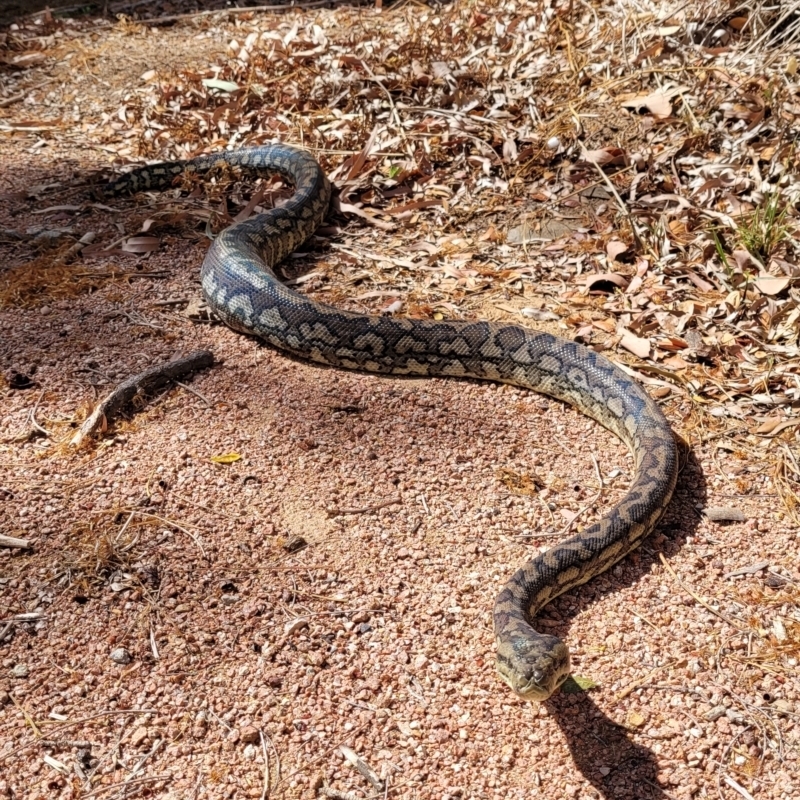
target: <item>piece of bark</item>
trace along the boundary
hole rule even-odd
[[[129,378],[115,388],[113,392],[99,403],[70,440],[70,446],[77,447],[88,437],[93,435],[100,429],[104,429],[107,422],[117,415],[123,407],[135,397],[157,389],[170,381],[184,376],[192,372],[210,367],[213,363],[213,355],[210,351],[198,350],[186,356],[149,369]]]
[[[0,534],[0,546],[18,548],[27,549],[31,547],[30,540],[13,537]]]

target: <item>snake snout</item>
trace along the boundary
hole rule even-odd
[[[498,647],[497,668],[501,677],[517,695],[528,701],[545,701],[556,691],[569,675],[570,669],[569,653],[565,644],[555,637],[536,634],[531,637],[517,637],[507,645]]]

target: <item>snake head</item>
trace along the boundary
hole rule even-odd
[[[554,636],[535,634],[531,636],[515,636],[509,640],[498,642],[496,667],[500,676],[516,694],[528,701],[545,701],[560,687],[570,673],[570,662],[568,649],[562,641]]]

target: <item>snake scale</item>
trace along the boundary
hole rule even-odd
[[[577,343],[511,324],[476,321],[436,321],[355,314],[313,301],[280,283],[273,267],[312,235],[328,212],[332,188],[318,163],[309,153],[287,145],[274,144],[136,168],[108,185],[105,193],[115,195],[168,188],[186,173],[202,174],[214,168],[228,166],[249,174],[277,173],[293,182],[296,193],[283,205],[226,228],[212,243],[201,268],[202,287],[209,305],[232,329],[256,336],[295,356],[335,367],[386,374],[484,379],[516,385],[568,402],[616,434],[632,449],[636,473],[627,495],[599,521],[520,567],[496,598],[493,615],[499,675],[518,695],[529,700],[546,700],[563,682],[570,672],[569,651],[560,639],[534,631],[532,620],[540,609],[557,596],[605,571],[639,545],[655,526],[671,497],[677,477],[677,448],[663,413],[642,387],[603,356]]]

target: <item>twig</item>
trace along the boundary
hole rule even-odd
[[[272,750],[274,756],[275,762],[275,785],[277,786],[280,781],[281,775],[281,764],[279,755],[277,749],[274,744],[270,737],[267,734],[266,738]]]
[[[27,549],[31,547],[31,540],[27,539],[18,538],[0,534],[0,546],[15,548]]]
[[[754,800],[754,796],[727,774],[723,774],[722,778],[728,785],[742,796],[746,800]]]
[[[339,749],[349,763],[353,765],[357,770],[372,786],[376,791],[380,792],[384,790],[384,785],[377,775],[361,757],[354,751],[345,745],[341,745]]]
[[[238,7],[207,10],[191,13],[172,15],[134,21],[138,24],[145,25],[158,26],[189,19],[198,18],[219,14],[223,15],[265,11],[288,11],[320,8],[329,5],[330,0],[304,0],[304,2],[246,7]]]
[[[28,623],[42,620],[47,618],[46,614],[39,612],[24,612],[5,619],[0,619],[0,622],[5,623]]]
[[[319,792],[332,800],[359,800],[359,797],[355,794],[351,792],[347,792],[327,787],[320,787]]]
[[[1,99],[0,100],[0,108],[5,108],[10,106],[22,100],[24,100],[27,95],[27,92],[20,92],[20,93]]]
[[[163,742],[163,739],[156,739],[149,752],[142,757],[136,764],[131,773],[131,777],[135,775],[142,767],[149,758],[155,754]]]
[[[154,709],[123,709],[121,710],[110,710],[85,717],[77,720],[64,722],[58,721],[58,730],[86,723],[103,717],[117,715],[152,715],[158,712]],[[38,739],[12,750],[0,753],[0,762],[9,758],[32,747],[38,746],[42,743]],[[49,724],[50,720],[42,720],[39,725]]]
[[[647,684],[650,679],[658,672],[672,667],[677,662],[670,662],[663,665],[656,667],[649,672],[642,678],[637,679],[631,682],[618,693],[615,698],[618,701],[623,699],[632,693],[636,689]]]
[[[92,742],[85,740],[55,739],[42,739],[37,742],[41,747],[58,748],[65,748],[67,747],[88,749],[93,746]]]
[[[87,800],[88,798],[97,796],[104,793],[122,788],[128,788],[134,785],[138,785],[146,783],[168,780],[172,778],[172,774],[168,773],[149,777],[144,777],[119,783],[101,787],[86,794],[82,795],[83,800]]]
[[[186,534],[193,541],[200,551],[202,556],[206,558],[206,553],[199,539],[190,531],[181,525],[167,518],[147,512],[141,511],[137,509],[135,513],[141,516],[157,519],[157,520]]]
[[[406,132],[394,101],[393,97],[379,77],[373,72],[366,60],[362,60],[362,64],[368,73],[371,80],[377,84],[383,92],[387,99],[395,123],[404,142],[407,142]]]
[[[360,508],[327,509],[327,513],[329,517],[351,514],[359,514],[381,509],[385,507],[403,502],[400,496],[395,496],[387,500],[377,504]]]
[[[208,711],[211,716],[230,733],[233,729],[219,717],[213,710],[209,708]]]
[[[30,726],[37,738],[41,738],[42,734],[32,716],[22,704],[11,693],[10,697],[11,701],[22,714],[27,724]]]
[[[205,350],[198,350],[185,357],[151,368],[124,381],[114,391],[98,404],[70,441],[70,446],[77,447],[88,437],[92,436],[100,429],[104,429],[107,421],[117,415],[121,409],[135,397],[155,389],[180,376],[209,367],[213,364],[213,354]]]
[[[81,252],[85,247],[93,242],[96,236],[96,233],[90,231],[83,235],[79,241],[70,246],[66,252],[61,257],[61,261],[66,264],[71,262],[75,256]]]
[[[718,431],[699,438],[698,444],[702,445],[719,438],[732,437],[747,433],[750,429],[746,426],[723,431]]]
[[[174,490],[170,490],[169,494],[169,498],[188,504],[212,514],[224,517],[234,522],[238,522],[240,518],[209,507],[199,502],[190,499]]]
[[[35,415],[39,405],[45,394],[45,390],[43,389],[28,414],[28,421],[33,428],[40,433],[48,438],[52,436],[51,432],[42,427],[36,420]]]
[[[206,405],[206,406],[211,407],[212,403],[202,394],[200,392],[189,385],[177,380],[173,380],[175,384],[201,399]]]
[[[123,512],[133,514],[143,517],[155,519],[172,528],[174,528],[186,534],[194,543],[198,548],[203,556],[206,557],[206,553],[199,539],[190,531],[182,525],[168,518],[138,509],[133,509],[125,507],[113,510],[113,513]],[[107,510],[91,513],[108,514]],[[320,567],[321,570],[326,567]]]
[[[266,800],[270,792],[270,781],[269,758],[263,731],[259,730],[260,741],[261,743],[264,761],[263,785],[260,800]]]
[[[135,776],[141,769],[145,763],[159,748],[164,741],[161,739],[156,739],[150,750],[136,763],[127,779],[120,785],[120,793],[117,797],[123,798],[127,796],[127,790],[131,785],[141,781],[143,779],[136,779]]]
[[[613,183],[603,170],[601,166],[588,157],[588,153],[585,147],[581,144],[582,154],[587,163],[591,163],[595,167],[608,189],[614,197],[620,210],[629,222],[638,251],[644,251],[644,246],[635,219],[622,199]]]
[[[308,761],[302,766],[289,773],[286,777],[287,780],[292,777],[305,771],[319,762],[329,753],[341,745],[335,744],[319,752],[315,757]],[[348,732],[346,740],[354,740],[356,736],[371,724],[371,720]],[[276,787],[278,785],[276,780]]]
[[[540,539],[563,538],[564,534],[563,531],[538,531],[527,533],[522,532],[518,533],[504,531],[503,532],[509,532],[512,539]]]

